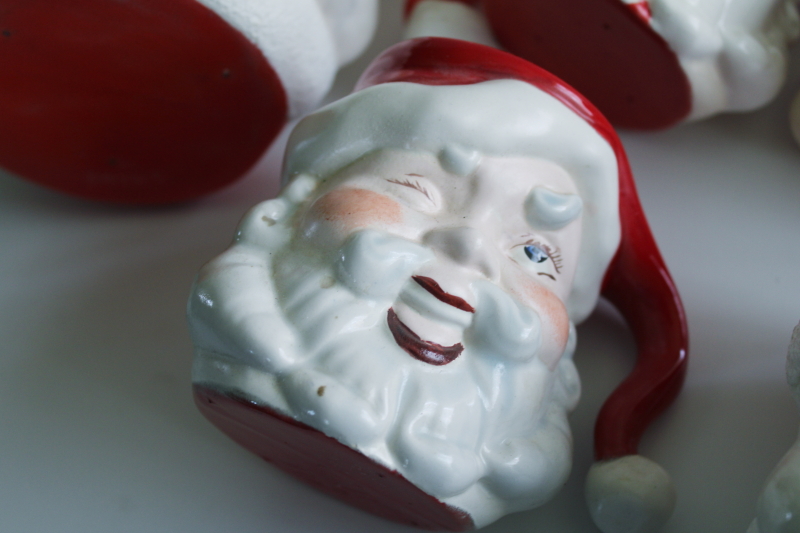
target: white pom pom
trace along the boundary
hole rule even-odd
[[[586,496],[590,512],[595,523],[603,533],[653,533],[659,531],[672,514],[676,498],[675,489],[667,472],[656,463],[639,455],[628,455],[616,459],[595,463],[589,471],[586,484]]]
[[[757,503],[757,517],[754,529],[754,533],[798,533],[800,529],[800,478],[800,440],[785,455],[771,474],[764,487]]]

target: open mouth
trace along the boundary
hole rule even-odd
[[[460,342],[451,346],[446,346],[423,340],[413,331],[400,320],[393,309],[389,307],[387,319],[389,328],[398,346],[415,358],[426,363],[437,366],[448,364],[457,358],[462,352],[464,347]]]
[[[464,349],[464,345],[459,342],[450,346],[446,346],[433,342],[424,340],[418,335],[400,319],[394,309],[390,308],[388,313],[387,320],[395,342],[412,357],[430,365],[442,366],[454,361]],[[444,291],[434,279],[423,276],[412,276],[413,281],[439,301],[457,309],[473,314],[476,310],[464,299]]]

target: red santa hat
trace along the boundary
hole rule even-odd
[[[93,199],[130,203],[160,203],[184,200],[218,189],[243,175],[262,155],[288,119],[305,113],[317,106],[327,92],[340,65],[356,57],[371,38],[376,22],[377,0],[359,0],[344,7],[314,0],[135,0],[120,2],[104,0],[74,0],[66,3],[43,0],[11,0],[0,5],[0,71],[13,74],[0,85],[0,167],[25,178],[62,191]]]
[[[604,404],[595,428],[595,463],[587,482],[587,496],[595,522],[604,532],[647,531],[665,521],[671,513],[675,497],[669,477],[657,464],[638,455],[637,445],[645,429],[675,398],[684,380],[687,358],[687,329],[680,297],[656,246],[639,201],[626,155],[615,131],[594,106],[579,93],[548,72],[516,56],[485,46],[451,39],[425,38],[400,43],[380,55],[361,77],[355,93],[301,122],[288,143],[285,173],[287,179],[298,173],[326,175],[376,148],[444,149],[450,140],[441,138],[443,129],[456,136],[458,145],[473,150],[504,151],[497,136],[512,144],[505,153],[549,157],[542,147],[554,150],[552,159],[568,168],[584,198],[583,239],[580,262],[586,261],[585,249],[591,249],[610,234],[618,236],[605,260],[603,251],[588,254],[597,265],[578,265],[573,296],[566,304],[572,318],[577,322],[590,313],[600,292],[620,310],[634,334],[639,352],[635,369]],[[464,122],[442,101],[442,110],[419,109],[420,103],[403,95],[413,94],[412,86],[476,86],[482,84],[496,95],[480,119],[473,114]],[[519,95],[522,88],[536,98],[551,99],[567,119],[583,124],[603,147],[570,145],[567,133],[537,132],[537,122],[550,120],[511,95]],[[611,164],[599,163],[604,149],[610,154]],[[376,128],[375,124],[392,120],[393,128]],[[515,84],[498,85],[498,80],[516,80]]]

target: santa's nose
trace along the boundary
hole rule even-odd
[[[488,239],[476,228],[465,226],[433,230],[427,233],[424,239],[425,243],[461,265],[472,267],[480,272],[487,278],[495,281],[499,274],[498,265],[498,251]]]

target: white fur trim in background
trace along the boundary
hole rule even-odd
[[[652,26],[668,43],[679,59],[692,87],[692,109],[687,120],[698,120],[724,111],[749,111],[765,105],[775,96],[784,82],[787,64],[787,44],[798,36],[800,25],[795,0],[705,0],[701,2],[685,0],[650,0]]]
[[[371,40],[377,23],[378,11],[378,0],[316,0],[323,12],[335,42],[340,67],[355,60],[365,49]]]
[[[498,48],[499,47],[485,18],[475,9],[459,2],[432,0],[424,0],[416,5],[406,24],[404,35],[405,39],[430,36],[434,36],[461,39]]]
[[[377,0],[197,0],[238,30],[261,50],[282,81],[287,94],[290,118],[298,117],[316,108],[330,88],[339,67],[357,57],[364,49],[373,35],[377,20]]]

